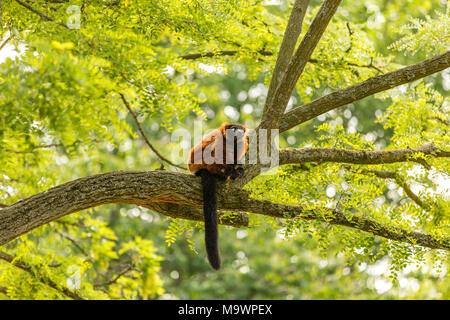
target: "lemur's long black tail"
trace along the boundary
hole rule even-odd
[[[217,209],[217,194],[216,177],[211,173],[204,169],[200,169],[195,175],[200,176],[203,188],[203,194],[205,234],[205,242],[207,255],[209,263],[215,270],[219,270],[221,266],[221,261],[218,244],[218,232]]]

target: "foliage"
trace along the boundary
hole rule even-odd
[[[393,43],[390,47],[399,51],[406,51],[413,55],[417,53],[419,50],[429,55],[443,52],[449,49],[450,26],[449,7],[447,7],[446,13],[436,11],[437,18],[434,19],[427,15],[424,19],[411,19],[409,23],[401,27],[398,32],[404,36],[399,40]]]

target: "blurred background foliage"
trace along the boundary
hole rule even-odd
[[[162,164],[139,137],[137,125],[121,101],[119,93],[124,93],[151,142],[172,161],[182,164],[194,140],[175,141],[173,133],[194,133],[194,124],[202,124],[205,130],[219,126],[223,122],[240,122],[254,129],[261,115],[271,73],[293,1],[166,0],[56,1],[33,0],[26,2],[54,21],[46,21],[14,0],[3,1],[3,42],[7,41],[0,51],[0,202],[7,205],[56,185],[81,177],[116,170],[155,170]],[[221,272],[213,272],[205,261],[202,224],[173,220],[143,208],[119,204],[102,206],[62,218],[17,239],[0,249],[31,266],[31,271],[25,272],[0,259],[0,299],[63,299],[68,297],[40,281],[43,275],[89,299],[449,299],[448,254],[394,243],[352,230],[310,222],[277,221],[252,215],[250,229],[220,228],[220,246],[224,263]],[[341,5],[299,81],[288,109],[328,93],[402,66],[415,63],[449,49],[448,2],[441,0],[345,0]],[[428,118],[448,119],[449,70],[337,109],[281,134],[280,147],[293,147],[314,145],[377,149],[388,147],[414,147],[431,140],[440,146],[448,146],[448,125]],[[435,208],[427,214],[405,199],[400,187],[393,182],[367,177],[354,188],[351,199],[347,200],[344,185],[357,180],[354,173],[342,176],[340,166],[330,164],[318,167],[296,168],[288,165],[275,176],[260,176],[247,187],[257,197],[308,206],[327,204],[330,197],[347,209],[371,206],[374,198],[390,213],[369,209],[367,213],[386,223],[403,223],[399,212],[406,212],[419,219],[418,226],[437,235],[447,234],[450,217],[447,200],[441,180],[434,180],[423,174],[409,179],[439,192],[423,195]],[[183,55],[234,49],[238,54],[188,59]],[[304,22],[303,35],[322,2],[312,0]],[[391,165],[407,178],[412,164]],[[58,23],[79,23],[80,28],[68,30]],[[448,163],[433,163],[441,172],[448,171]]]

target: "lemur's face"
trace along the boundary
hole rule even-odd
[[[226,133],[230,134],[231,132],[231,135],[238,138],[238,139],[243,137],[245,135],[246,129],[246,128],[240,125],[232,124],[231,124],[226,127]]]

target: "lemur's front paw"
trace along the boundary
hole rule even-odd
[[[236,179],[243,176],[244,174],[244,169],[241,167],[237,167],[239,168],[234,169],[231,175],[231,179],[235,180]]]

